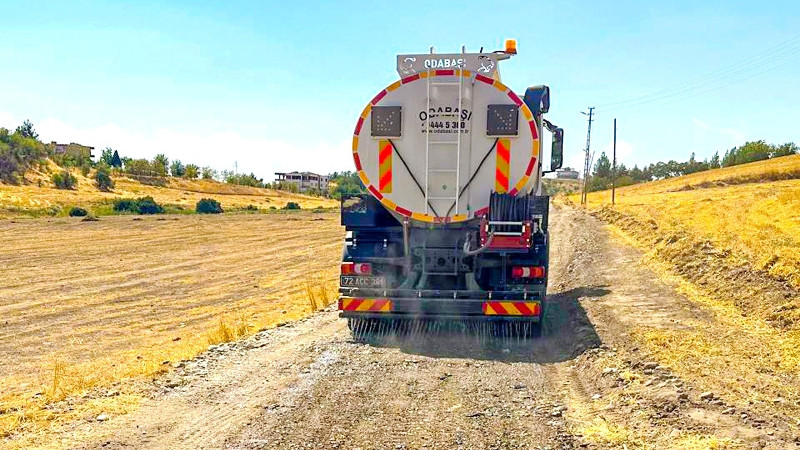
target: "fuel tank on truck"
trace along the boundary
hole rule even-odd
[[[527,194],[539,185],[540,126],[531,111],[518,95],[499,80],[497,55],[493,53],[459,54],[398,55],[398,72],[402,78],[376,94],[360,115],[353,135],[352,148],[355,166],[368,191],[401,221],[408,217],[410,225],[415,227],[464,222],[486,214],[491,193]]]

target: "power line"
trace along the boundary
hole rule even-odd
[[[702,96],[741,82],[760,76],[785,66],[793,62],[800,60],[800,58],[796,58],[773,66],[768,67],[764,70],[750,74],[744,76],[716,86],[713,86],[708,89],[692,92],[691,94],[694,99]],[[680,102],[686,98],[682,96],[680,97],[671,96],[670,98],[664,98],[662,102],[656,102],[662,106],[665,106]],[[617,109],[618,110],[623,110],[629,108],[633,108],[640,105],[634,105],[630,106],[624,106]]]
[[[722,68],[688,82],[661,89],[641,96],[615,102],[600,105],[598,109],[625,109],[659,101],[677,95],[691,92],[711,85],[714,90],[720,86],[712,86],[718,82],[734,81],[724,84],[723,87],[767,72],[776,68],[781,67],[792,60],[781,64],[781,59],[796,53],[800,50],[800,36],[794,37],[745,60]],[[758,70],[763,68],[767,65],[767,70]]]

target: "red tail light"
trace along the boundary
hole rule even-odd
[[[372,273],[371,264],[369,263],[361,263],[345,262],[341,264],[341,275],[369,275]]]
[[[512,278],[516,279],[525,278],[545,278],[545,268],[541,266],[513,266],[511,272]]]

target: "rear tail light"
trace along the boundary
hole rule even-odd
[[[513,266],[511,272],[512,278],[516,279],[525,278],[545,278],[545,268],[542,266]]]
[[[341,264],[341,275],[370,275],[372,272],[371,263],[361,263],[345,262]]]

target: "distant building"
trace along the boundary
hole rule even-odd
[[[276,177],[276,182],[287,182],[297,185],[298,191],[304,193],[310,190],[315,189],[323,193],[327,192],[328,188],[329,177],[309,172],[296,172],[284,173],[275,173]]]
[[[556,178],[563,179],[579,179],[579,172],[573,169],[566,167],[567,168],[560,169],[556,171]]]
[[[93,147],[81,145],[76,143],[64,144],[59,144],[54,141],[49,145],[51,145],[55,154],[64,154],[72,156],[76,158],[90,159],[94,157],[92,153]]]

